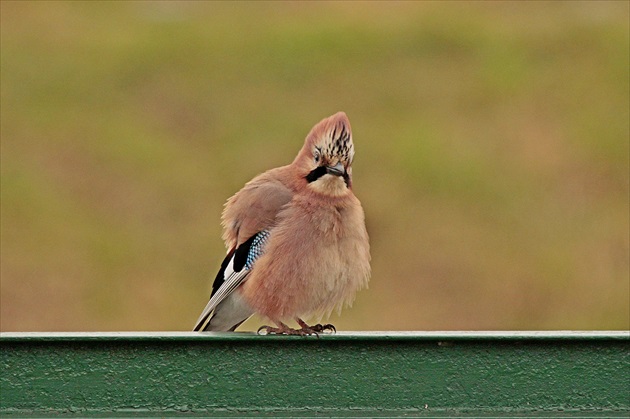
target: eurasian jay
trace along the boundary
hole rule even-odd
[[[288,334],[309,335],[336,328],[330,324],[309,326],[302,318],[328,316],[335,308],[339,311],[344,304],[351,304],[357,291],[367,286],[370,273],[369,241],[362,207],[352,190],[351,166],[354,154],[350,123],[345,113],[339,112],[316,124],[307,136],[301,150],[291,164],[269,170],[255,177],[227,201],[222,215],[223,237],[228,251],[214,282],[210,299],[194,326],[195,331],[232,331],[256,312],[273,321],[278,327],[263,326],[258,330],[271,334]],[[291,329],[283,321],[296,320],[301,329]]]

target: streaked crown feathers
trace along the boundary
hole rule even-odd
[[[295,160],[303,159],[306,154],[310,158],[321,158],[323,163],[335,163],[340,162],[347,167],[351,165],[354,155],[354,148],[350,123],[344,112],[339,112],[329,117],[324,119],[314,126],[306,138],[304,146]]]

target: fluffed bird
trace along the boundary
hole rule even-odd
[[[308,325],[303,318],[328,316],[335,309],[340,310],[344,304],[351,304],[357,291],[367,286],[370,273],[370,250],[362,206],[352,191],[352,164],[354,152],[350,123],[345,113],[338,112],[315,125],[306,137],[303,147],[291,164],[269,170],[255,177],[227,201],[222,215],[223,237],[228,252],[214,281],[210,299],[197,321],[193,331],[233,331],[246,320],[256,313],[272,321],[278,327],[264,326],[258,330],[273,334],[288,334],[311,335],[330,329],[335,330],[333,325]],[[295,320],[301,329],[292,329],[283,322]]]

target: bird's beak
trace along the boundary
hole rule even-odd
[[[334,166],[326,166],[326,173],[337,176],[343,176],[345,173],[345,169],[344,165],[340,162],[339,162]]]

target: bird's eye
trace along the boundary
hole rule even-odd
[[[314,153],[314,157],[313,158],[315,163],[318,163],[320,159],[320,155],[319,151],[316,150]]]

